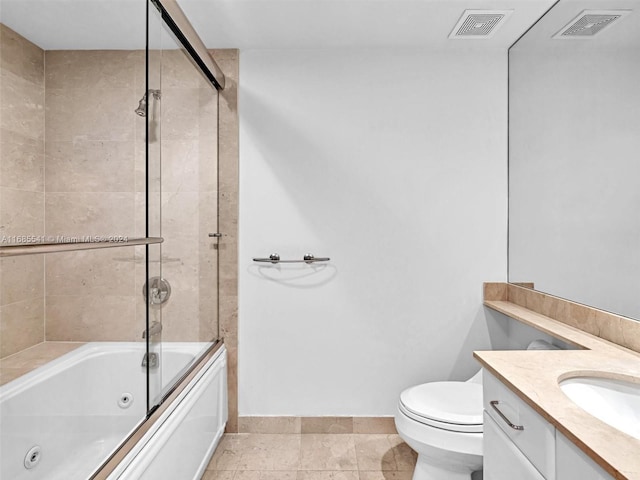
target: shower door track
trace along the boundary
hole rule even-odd
[[[173,33],[197,66],[205,76],[217,90],[223,90],[225,87],[226,79],[224,74],[216,62],[208,53],[205,45],[178,4],[176,0],[151,0],[152,2],[160,12],[163,20]]]
[[[160,244],[165,240],[160,237],[144,237],[140,238],[117,240],[93,241],[90,238],[85,241],[50,243],[25,243],[0,246],[0,258],[6,257],[41,254],[59,252],[65,252],[98,249],[137,246],[143,245]]]

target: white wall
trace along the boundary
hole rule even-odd
[[[507,58],[505,50],[441,52],[417,51],[329,50],[283,51],[242,51],[240,69],[240,179],[239,415],[392,415],[401,390],[413,384],[440,379],[464,379],[477,369],[471,350],[491,347],[481,297],[482,282],[506,280],[507,140]],[[276,252],[284,258],[299,258],[307,252],[332,258],[327,267],[257,265],[250,258]]]

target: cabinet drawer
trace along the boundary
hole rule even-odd
[[[506,435],[541,473],[547,480],[555,480],[555,428],[538,414],[514,393],[510,390],[495,377],[485,370],[483,374],[483,393],[484,409]],[[523,429],[516,429],[515,426],[521,426]],[[501,416],[498,410],[503,414],[505,418]],[[514,426],[509,426],[509,422]]]
[[[483,479],[488,480],[544,480],[544,478],[540,473],[520,451],[507,436],[493,419],[484,411],[484,440]]]

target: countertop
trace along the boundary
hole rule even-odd
[[[484,301],[486,306],[579,348],[575,350],[541,351],[478,351],[473,354],[480,363],[575,444],[614,478],[640,480],[640,441],[608,425],[584,411],[569,399],[561,390],[558,382],[566,378],[585,375],[621,379],[640,384],[640,354],[570,326],[507,301]]]

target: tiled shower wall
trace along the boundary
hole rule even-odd
[[[145,237],[145,119],[133,113],[145,90],[145,60],[143,51],[46,51],[46,233],[56,235],[119,235],[131,237]],[[214,248],[216,241],[206,234],[217,231],[217,139],[217,96],[180,50],[151,51],[151,58],[161,57],[161,73],[156,84],[149,87],[161,90],[161,101],[147,97],[150,132],[149,198],[152,234],[163,235],[161,272],[157,255],[152,257],[151,275],[160,275],[171,283],[171,299],[161,308],[152,308],[151,319],[163,322],[162,341],[200,341],[213,339],[217,332],[216,284],[217,252]],[[145,310],[142,292],[145,279],[144,250],[128,248],[54,255],[49,255],[46,262],[46,339],[73,341],[140,341],[145,322]],[[162,219],[161,226],[157,229],[160,210]]]
[[[144,119],[133,112],[145,88],[144,51],[45,51],[45,125],[45,230],[47,235],[71,237],[120,235],[135,238],[139,224],[144,229],[144,195],[136,198],[136,192],[146,188],[136,175],[136,152],[140,151],[144,159]],[[133,248],[100,250],[50,254],[45,259],[46,283],[46,340],[83,341],[134,340],[141,338],[145,320],[136,319],[136,301],[142,301],[141,288],[136,288],[136,259]],[[136,200],[142,201],[141,208],[136,209]],[[143,250],[138,255],[141,263]],[[138,129],[142,129],[142,135],[137,135]]]
[[[44,51],[0,23],[0,167],[0,240],[3,244],[21,241],[12,237],[18,235],[42,235],[44,231],[44,108],[45,100]],[[44,260],[42,255],[0,259],[0,359],[43,341],[44,337]]]
[[[0,235],[97,236],[121,235],[133,238],[145,235],[145,119],[133,113],[145,89],[145,57],[143,51],[44,51],[2,26],[2,170],[0,174]],[[162,316],[164,341],[211,340],[217,330],[216,285],[217,249],[207,233],[217,231],[217,97],[180,51],[162,51],[162,84],[151,88],[162,88],[161,104],[148,103],[158,117],[162,107],[163,125],[152,127],[150,153],[162,155],[162,197],[158,184],[160,168],[153,168],[149,186],[153,222],[161,208],[163,218],[162,275],[172,283],[172,296],[166,307],[152,311],[154,318]],[[2,260],[0,299],[0,358],[44,341],[139,341],[146,317],[142,289],[145,278],[144,247],[62,253]]]
[[[163,332],[162,341],[205,341],[217,336],[217,284],[218,240],[207,235],[217,231],[217,95],[180,50],[164,50],[162,54],[161,88],[162,92],[161,172],[162,180],[162,235],[165,240],[162,246],[162,276],[170,282],[173,296],[162,310],[152,309],[152,315],[155,319],[162,313]],[[150,148],[157,148],[157,142],[152,141]],[[155,186],[150,185],[151,192],[158,190]],[[152,209],[156,201],[152,193]]]
[[[219,244],[219,330],[227,348],[228,362],[228,372],[227,385],[229,417],[227,423],[226,432],[235,432],[239,431],[238,416],[238,277],[239,203],[239,123],[238,100],[239,65],[239,51],[234,49],[209,51],[225,74],[226,80],[225,89],[219,93],[218,133],[219,145],[219,197],[221,201],[219,211],[219,229],[223,235]]]
[[[118,235],[141,238],[145,235],[145,119],[133,113],[145,90],[145,60],[143,51],[46,51],[46,60],[46,233],[56,235]],[[217,199],[217,103],[215,94],[180,50],[151,51],[151,58],[161,57],[161,67],[149,88],[161,90],[161,101],[147,97],[148,114],[150,118],[150,198],[152,231],[158,224],[158,213],[162,211],[162,228],[153,232],[164,237],[161,271],[157,255],[152,257],[151,273],[169,280],[172,290],[171,298],[162,308],[152,308],[151,319],[163,321],[163,341],[188,341],[209,340],[216,335],[217,320],[215,276],[217,261],[216,241],[206,234],[216,231]],[[46,261],[46,339],[73,341],[140,341],[146,318],[142,291],[145,279],[144,251],[129,249],[49,255]]]

